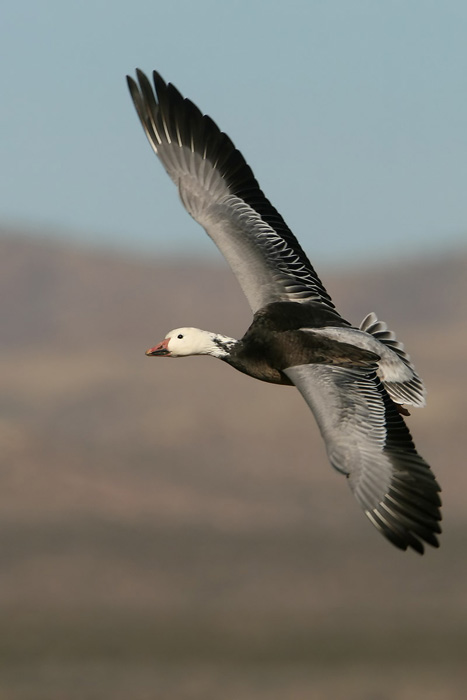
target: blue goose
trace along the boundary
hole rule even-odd
[[[369,520],[392,544],[403,550],[410,548],[423,555],[425,542],[437,548],[441,516],[440,488],[427,462],[418,453],[402,415],[409,415],[405,405],[424,406],[426,392],[410,358],[391,330],[371,312],[358,327],[352,326],[338,312],[311,263],[287,224],[263,193],[248,164],[226,134],[171,84],[165,82],[157,72],[153,73],[154,88],[144,73],[137,69],[137,81],[127,77],[131,97],[148,140],[173,182],[188,213],[200,224],[224,256],[238,280],[253,312],[253,321],[241,340],[191,327],[173,329],[164,339],[146,352],[149,356],[173,358],[194,355],[210,355],[255,378],[272,383],[295,386],[308,404],[318,424],[332,467],[346,476],[352,492]]]

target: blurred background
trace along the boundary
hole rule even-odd
[[[5,2],[0,23],[1,89],[0,194],[0,439],[2,462],[0,477],[0,698],[15,700],[167,699],[174,700],[296,700],[313,697],[364,700],[454,699],[465,697],[467,634],[466,434],[467,202],[467,8],[463,2],[263,2],[99,1],[92,3]],[[235,280],[208,238],[181,207],[175,189],[145,141],[123,79],[137,67],[158,70],[219,123],[243,152],[265,191],[301,241],[341,313],[356,324],[373,309],[407,346],[429,389],[428,406],[407,419],[417,445],[443,486],[444,526],[440,549],[420,556],[392,548],[363,517],[344,480],[329,467],[314,419],[296,390],[258,383],[207,357],[161,362],[143,355],[173,327],[192,324],[239,338],[250,322],[250,311]]]

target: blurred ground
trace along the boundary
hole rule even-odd
[[[250,322],[250,313],[234,279],[225,268],[165,262],[144,262],[5,235],[0,240],[0,442],[3,466],[0,475],[0,700],[166,699],[175,700],[296,700],[313,697],[362,700],[451,699],[465,697],[467,636],[467,522],[466,503],[467,475],[462,459],[466,451],[467,255],[321,276],[341,312],[356,324],[372,309],[403,339],[429,389],[429,405],[408,418],[418,449],[432,465],[443,488],[444,526],[440,550],[428,550],[424,557],[395,550],[366,522],[343,479],[329,467],[314,420],[296,390],[259,383],[210,358],[148,359],[143,353],[175,326],[194,325],[239,337]]]

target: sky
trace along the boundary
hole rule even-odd
[[[293,230],[314,263],[370,262],[431,254],[463,248],[467,241],[467,3],[463,0],[262,0],[163,0],[97,0],[74,3],[59,0],[19,0],[3,4],[0,25],[0,227],[12,226],[20,230],[160,258],[177,255],[215,259],[215,248],[198,225],[184,212],[175,188],[148,145],[125,87],[125,75],[138,67],[148,73],[155,68],[216,121],[243,153],[265,192]]]

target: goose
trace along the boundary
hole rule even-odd
[[[371,523],[397,548],[424,553],[424,544],[439,547],[441,489],[429,465],[417,451],[402,414],[409,415],[405,406],[425,406],[425,387],[404,347],[390,329],[371,312],[357,328],[340,315],[296,237],[263,193],[250,167],[227,135],[215,123],[154,70],[153,87],[145,74],[138,69],[135,80],[127,75],[129,91],[148,141],[177,188],[182,202],[189,214],[202,226],[228,262],[245,295],[253,313],[253,321],[241,339],[190,327],[176,328],[145,353],[150,357],[174,357],[208,354],[261,381],[297,387],[316,419],[331,465],[346,477],[354,496]]]

